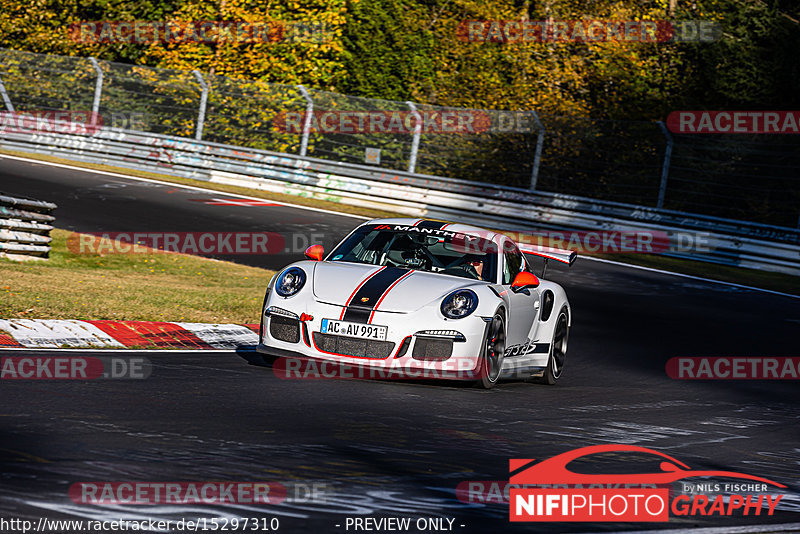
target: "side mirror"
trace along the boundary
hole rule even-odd
[[[539,286],[540,282],[538,278],[532,273],[523,271],[517,274],[511,285],[511,289],[516,292],[520,292],[528,288],[535,288]]]
[[[315,261],[321,261],[324,255],[324,249],[322,245],[314,245],[309,247],[305,251],[305,256],[309,259]]]

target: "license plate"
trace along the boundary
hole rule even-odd
[[[378,340],[386,340],[388,330],[387,326],[376,325],[356,323],[329,319],[322,319],[321,332],[324,333],[344,336]]]

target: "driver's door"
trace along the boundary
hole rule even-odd
[[[536,335],[531,331],[538,317],[540,305],[539,298],[539,293],[534,287],[517,292],[512,291],[511,284],[518,273],[524,270],[528,270],[524,256],[510,239],[503,244],[501,256],[503,266],[501,272],[503,288],[507,293],[510,308],[507,320],[507,334],[506,345],[507,349],[512,349],[516,346],[524,345],[530,337]]]

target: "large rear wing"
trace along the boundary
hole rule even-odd
[[[519,250],[525,254],[535,255],[543,258],[546,260],[553,260],[561,262],[571,266],[577,258],[577,252],[568,250],[547,247],[528,244],[518,244]]]

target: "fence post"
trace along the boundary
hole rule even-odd
[[[192,71],[202,90],[198,113],[195,137],[196,140],[201,140],[203,132],[207,104],[208,92],[208,85],[204,79],[202,74],[197,70]]]
[[[419,147],[422,128],[422,118],[417,109],[414,103],[410,101],[405,101],[415,119],[414,135],[413,133],[411,152],[409,157],[408,172],[413,173],[415,172]]]
[[[311,125],[314,109],[314,103],[312,98],[306,88],[302,85],[297,85],[296,87],[300,92],[306,103],[306,111],[304,119],[303,129],[301,138],[300,155],[301,157],[305,157],[307,153]]]
[[[531,191],[535,191],[537,186],[541,157],[543,146],[544,136],[546,132],[542,122],[540,120],[537,113],[531,109],[531,113],[538,129],[537,142],[533,166],[531,177],[530,188]]]
[[[0,93],[4,102],[6,108],[8,112],[15,113],[14,107],[7,93],[1,77],[0,78]]]
[[[102,92],[104,75],[95,57],[88,57],[89,60],[96,73],[97,77],[95,87],[92,108],[92,113],[91,124],[93,125],[97,124],[97,120],[99,113],[99,106]]]
[[[659,209],[663,208],[664,203],[669,172],[670,165],[673,146],[673,138],[663,122],[658,120],[658,124],[664,135],[667,143],[665,151],[658,197],[657,204],[657,208]]]

